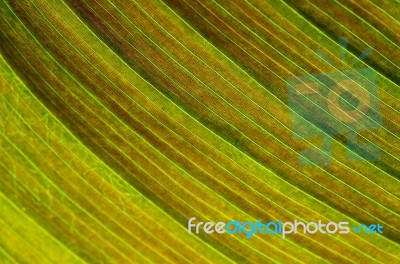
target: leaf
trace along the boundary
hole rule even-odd
[[[76,1],[2,1],[0,6],[1,76],[0,120],[1,130],[0,189],[1,219],[0,258],[6,262],[63,263],[224,262],[306,262],[366,262],[396,263],[400,261],[399,144],[399,57],[398,3],[389,1],[378,2],[356,1],[335,2],[325,1]],[[383,126],[377,129],[360,132],[350,127],[361,143],[372,143],[380,147],[380,161],[349,161],[347,135],[339,134],[333,138],[332,164],[328,166],[301,166],[298,155],[304,150],[322,145],[322,137],[299,138],[294,135],[286,81],[294,77],[354,69],[350,66],[369,47],[373,52],[353,67],[374,68],[377,74],[379,109]],[[298,233],[286,237],[258,234],[247,240],[243,234],[188,234],[187,224],[191,216],[202,222],[262,221],[349,222],[350,227],[365,224],[382,224],[385,233],[373,235],[350,233],[345,235],[311,234]],[[338,41],[338,37],[347,37],[346,54]],[[315,114],[315,124],[326,124],[319,114]],[[316,110],[329,114],[329,109],[316,105]],[[313,125],[312,121],[299,117],[305,126]],[[349,155],[358,158],[362,153],[352,150]],[[320,127],[316,130],[324,137],[328,134]]]

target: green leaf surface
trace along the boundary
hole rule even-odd
[[[399,26],[400,4],[396,1],[236,1],[84,0],[80,1],[36,0],[1,0],[0,8],[0,263],[231,263],[400,263],[400,157]],[[301,166],[298,159],[299,151],[322,145],[320,137],[298,138],[293,135],[286,80],[298,76],[349,70],[355,67],[369,67],[376,70],[382,128],[357,133],[360,142],[374,143],[381,149],[380,161],[352,161],[347,158],[347,135],[333,136],[332,164],[328,166]],[[292,221],[350,222],[350,226],[378,223],[384,226],[384,234],[297,234],[286,237],[258,234],[247,240],[244,235],[188,234],[187,222],[192,216],[201,221]],[[373,53],[354,67],[352,63],[369,47]],[[347,53],[342,53],[338,38],[347,36]],[[333,64],[317,57],[319,49]],[[305,126],[312,125],[309,120],[303,119]]]

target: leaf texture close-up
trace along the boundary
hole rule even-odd
[[[0,263],[390,263],[400,263],[400,3],[396,0],[281,0],[205,0],[0,0]],[[218,222],[227,223],[223,232],[218,232]],[[319,223],[316,230],[307,226],[309,222]],[[349,232],[339,232],[339,227],[346,224]],[[272,224],[260,228],[261,223],[278,223],[273,230]],[[284,235],[285,227],[292,230]]]

